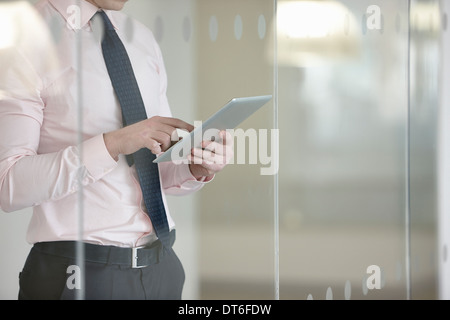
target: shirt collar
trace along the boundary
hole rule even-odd
[[[79,8],[80,16],[80,24],[78,27],[81,28],[85,27],[96,13],[96,12],[100,10],[99,8],[87,1],[83,0],[48,0],[53,6],[64,18],[68,22],[67,26],[73,30],[77,29],[75,22],[76,20],[74,15],[77,14],[77,8]],[[118,29],[117,24],[114,18],[112,10],[104,10],[113,25],[115,29]]]

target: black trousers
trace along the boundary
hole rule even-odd
[[[158,263],[142,268],[133,268],[124,266],[84,261],[84,299],[89,300],[180,300],[185,279],[184,269],[174,250],[170,249]],[[19,275],[19,284],[20,288],[18,296],[19,300],[73,300],[79,297],[73,278],[75,274],[70,267],[76,265],[76,259],[42,253],[33,246],[28,256],[22,271]]]

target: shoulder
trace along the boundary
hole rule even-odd
[[[35,9],[43,18],[47,18],[51,17],[57,13],[57,11],[51,3],[47,0],[39,0],[33,5]]]
[[[158,46],[157,42],[153,33],[150,28],[140,21],[129,15],[121,11],[117,11],[113,13],[119,28],[119,31],[128,41],[132,41],[135,45],[139,45],[150,49]]]
[[[113,17],[117,23],[119,30],[117,31],[122,40],[127,42],[127,45],[132,46],[137,49],[145,55],[152,57],[161,63],[162,63],[163,59],[161,49],[151,29],[140,21],[133,17],[121,11],[116,11],[113,13]]]

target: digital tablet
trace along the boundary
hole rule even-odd
[[[232,99],[219,110],[209,118],[198,126],[192,131],[188,133],[180,140],[163,153],[159,155],[153,162],[157,163],[171,161],[185,161],[188,155],[194,147],[200,147],[203,140],[210,140],[211,137],[216,137],[221,130],[233,129],[249,117],[255,112],[271,100],[272,95],[266,95],[264,96],[240,97]]]

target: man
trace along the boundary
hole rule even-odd
[[[159,179],[164,215],[170,231],[170,245],[164,243],[149,212],[155,197],[147,201],[137,163],[128,162],[129,157],[145,149],[156,155],[168,149],[176,128],[190,131],[194,128],[184,121],[172,117],[166,96],[167,80],[161,52],[151,32],[141,24],[120,13],[126,0],[41,0],[35,5],[42,18],[59,34],[55,47],[58,64],[51,67],[40,63],[36,55],[42,48],[24,50],[20,46],[0,81],[2,95],[0,102],[0,208],[8,212],[33,206],[33,212],[27,235],[27,241],[34,244],[21,273],[19,299],[75,299],[77,287],[68,286],[69,271],[76,263],[79,236],[78,221],[80,188],[82,189],[83,229],[81,234],[85,256],[83,275],[85,285],[83,291],[86,299],[180,299],[184,282],[183,268],[172,248],[175,226],[165,202],[165,194],[183,195],[198,191],[222,169],[232,154],[231,138],[223,132],[217,141],[204,141],[203,148],[214,150],[193,149],[189,164],[164,163],[159,165]],[[108,62],[104,41],[106,36],[96,37],[100,24],[94,22],[103,21],[101,31],[118,37],[125,48],[131,64],[145,110],[146,119],[127,124],[123,103]],[[132,21],[132,40],[124,33],[128,22]],[[78,44],[82,49],[81,55],[77,55]],[[74,21],[72,14],[79,14]]]

